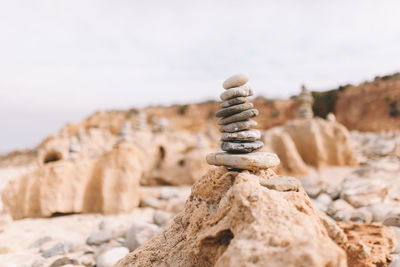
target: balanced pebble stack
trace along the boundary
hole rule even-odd
[[[264,152],[253,152],[263,147],[263,142],[260,140],[261,136],[260,131],[251,128],[257,126],[257,122],[250,119],[258,115],[258,111],[248,99],[247,97],[252,96],[253,92],[250,86],[246,84],[249,80],[249,76],[245,74],[237,74],[227,79],[222,85],[226,91],[222,93],[220,97],[222,101],[221,105],[222,109],[217,112],[216,116],[220,118],[218,121],[219,129],[222,134],[221,139],[221,149],[226,152],[212,153],[207,156],[207,162],[212,165],[223,166],[235,169],[242,169],[256,171],[256,170],[265,169],[279,165],[279,159],[275,154]]]
[[[249,153],[262,147],[263,147],[263,143],[259,141],[261,136],[260,131],[249,128],[257,125],[256,121],[250,119],[258,115],[258,110],[253,108],[253,104],[247,99],[248,96],[252,96],[253,92],[250,86],[246,84],[249,79],[248,75],[242,74],[238,74],[226,80],[223,84],[223,87],[227,90],[219,96],[223,102],[221,104],[222,109],[216,113],[216,117],[222,117],[217,123],[221,125],[220,130],[223,134],[221,137],[222,144],[221,146],[222,150],[232,153]]]

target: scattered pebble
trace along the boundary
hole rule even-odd
[[[171,220],[172,216],[170,213],[160,210],[156,210],[154,214],[154,223],[158,225],[159,226],[163,226],[167,224]]]
[[[161,228],[156,225],[148,223],[142,222],[134,222],[129,229],[126,236],[126,247],[128,247],[130,251],[132,251],[139,247],[147,241],[153,237],[161,232]]]
[[[129,251],[126,247],[117,247],[111,249],[104,252],[97,258],[96,265],[98,267],[111,267],[130,252]]]
[[[298,191],[301,186],[301,185],[300,181],[296,178],[291,177],[287,176],[280,176],[276,178],[266,179],[260,179],[260,183],[261,185],[266,187],[269,189],[283,192],[292,191]]]
[[[89,245],[99,245],[108,241],[111,239],[112,239],[112,235],[110,232],[110,231],[104,229],[93,233],[87,238],[86,243]]]
[[[57,243],[56,245],[47,250],[42,253],[42,257],[47,258],[57,255],[65,254],[71,251],[72,247],[72,243],[68,241],[64,241],[64,242]]]

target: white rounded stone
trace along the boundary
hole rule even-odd
[[[130,252],[129,251],[128,249],[124,247],[115,247],[99,255],[99,256],[96,262],[96,266],[101,267],[111,267]]]
[[[240,86],[243,85],[247,83],[249,79],[249,75],[241,73],[242,74],[237,74],[230,77],[223,82],[223,88],[226,89],[227,89]]]

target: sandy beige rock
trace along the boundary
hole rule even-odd
[[[270,170],[257,176],[246,173],[229,172],[223,167],[211,169],[208,173],[192,187],[192,192],[185,206],[184,211],[175,217],[173,223],[160,234],[152,239],[120,261],[116,266],[250,266],[307,266],[347,266],[344,251],[340,248],[329,238],[325,229],[321,224],[304,190],[285,192],[280,192],[268,189],[260,185],[259,178],[269,178],[273,174]]]
[[[393,230],[385,226],[377,224],[368,224],[346,223],[338,223],[345,233],[348,240],[346,251],[349,266],[356,267],[365,267],[388,266],[392,260],[392,256],[389,254],[393,251],[397,244],[396,236]]]
[[[132,211],[139,204],[139,197],[138,188],[140,179],[142,175],[143,158],[141,158],[141,152],[135,145],[127,143],[121,143],[111,151],[105,154],[98,160],[84,158],[79,160],[62,160],[50,162],[19,178],[10,181],[3,191],[2,196],[5,212],[10,213],[15,220],[27,217],[47,217],[60,213],[79,213],[90,212],[115,213]]]
[[[139,148],[132,144],[127,142],[123,142],[114,147],[114,149],[102,156],[96,163],[93,172],[91,180],[86,189],[84,212],[100,212],[106,214],[112,214],[131,211],[138,206],[140,196],[138,188],[143,171],[143,163],[144,159]]]
[[[276,153],[280,159],[281,163],[278,167],[277,171],[281,174],[291,175],[299,177],[304,175],[308,173],[308,168],[301,157],[297,150],[294,142],[290,135],[287,133],[283,127],[277,127],[265,132],[263,135],[264,148],[263,150]]]
[[[208,166],[204,159],[206,155],[210,152],[209,144],[207,142],[202,149],[198,147],[198,139],[196,135],[192,135],[186,132],[177,132],[173,133],[168,133],[160,135],[155,135],[147,149],[155,151],[155,156],[145,157],[152,161],[151,166],[148,167],[148,171],[144,175],[141,184],[146,185],[176,185],[193,184],[195,180],[204,175],[208,168]]]
[[[349,140],[349,134],[346,128],[341,124],[324,120],[319,118],[316,118],[311,120],[295,120],[290,122],[285,126],[286,130],[292,138],[298,151],[305,163],[318,167],[322,167],[331,165],[335,166],[352,165],[357,165],[357,161],[354,155],[354,149]]]
[[[281,127],[273,128],[263,133],[263,140],[265,145],[262,151],[268,151],[276,153],[281,160],[280,173],[285,174],[299,176],[305,175],[308,171],[307,164],[319,168],[330,166],[353,166],[358,164],[354,154],[354,150],[349,139],[349,134],[345,127],[339,123],[325,120],[318,118],[307,120],[294,120]]]
[[[77,213],[82,212],[82,208],[84,204],[85,192],[86,187],[90,180],[94,163],[88,159],[77,162],[69,161],[60,161],[49,163],[30,173],[9,182],[2,192],[2,198],[4,205],[5,212],[11,214],[14,219],[19,219],[27,217],[47,217],[57,213]]]

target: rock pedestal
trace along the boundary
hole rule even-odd
[[[249,79],[248,75],[244,74],[237,74],[227,79],[223,84],[223,88],[227,90],[219,96],[223,102],[219,105],[223,108],[215,114],[219,119],[217,123],[221,126],[219,129],[222,135],[220,139],[222,141],[221,148],[224,152],[212,153],[207,156],[207,162],[212,165],[225,166],[230,168],[255,171],[274,167],[279,164],[279,159],[275,154],[263,152],[252,153],[265,145],[260,141],[261,135],[260,131],[250,128],[257,126],[257,122],[250,119],[258,115],[259,112],[247,98],[248,96],[252,96],[253,92],[250,86],[246,84]]]

